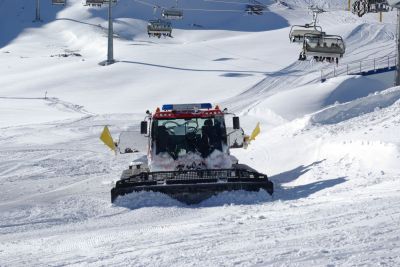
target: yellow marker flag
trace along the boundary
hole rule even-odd
[[[260,123],[258,122],[249,139],[249,141],[251,141],[255,140],[255,138],[259,135],[261,131],[260,127]]]
[[[112,150],[116,153],[116,147],[113,140],[110,132],[107,126],[105,126],[102,133],[100,137],[100,141],[101,139],[105,145],[106,145]]]

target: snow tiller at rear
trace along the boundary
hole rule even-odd
[[[273,183],[269,181],[267,175],[258,172],[246,165],[239,164],[237,159],[230,154],[230,149],[246,147],[249,143],[259,133],[259,127],[256,128],[251,137],[245,135],[240,126],[239,118],[229,113],[225,110],[221,111],[218,106],[213,109],[211,103],[199,104],[163,105],[162,110],[158,109],[152,115],[148,110],[146,118],[141,124],[141,131],[148,139],[148,150],[147,157],[135,160],[130,164],[129,169],[123,171],[122,176],[111,191],[111,201],[113,202],[120,196],[135,192],[146,191],[160,192],[187,204],[196,204],[212,196],[224,191],[242,190],[251,191],[258,191],[262,189],[272,195],[273,191]],[[122,152],[133,152],[134,138],[122,133],[117,147]],[[226,127],[225,116],[233,116],[232,127]]]

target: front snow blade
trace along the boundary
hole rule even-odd
[[[273,191],[273,183],[269,181],[267,175],[243,169],[226,169],[222,170],[193,170],[183,171],[161,172],[145,172],[125,178],[121,179],[111,191],[111,201],[114,202],[118,196],[122,196],[133,192],[146,191],[150,191],[163,193],[186,204],[197,204],[210,197],[224,191],[242,190],[251,191],[258,191],[262,188],[272,195]]]

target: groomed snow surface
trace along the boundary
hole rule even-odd
[[[83,7],[80,0],[70,0],[66,7],[52,6],[42,0],[42,23],[32,23],[35,1],[15,0],[0,0],[0,266],[400,266],[400,88],[391,86],[390,72],[383,77],[342,76],[319,83],[320,69],[329,63],[297,62],[300,46],[288,42],[289,25],[311,22],[307,5],[318,4],[329,11],[320,15],[319,22],[327,33],[343,35],[348,49],[340,64],[395,54],[395,11],[385,14],[383,23],[377,22],[377,14],[370,14],[360,19],[344,10],[345,1],[279,1],[263,1],[270,11],[262,16],[253,16],[242,13],[247,1],[179,1],[179,6],[187,9],[183,21],[174,22],[173,39],[148,39],[145,21],[154,17],[150,6],[135,1],[121,0],[115,10],[115,56],[119,63],[106,67],[98,66],[106,54],[106,9]],[[146,139],[139,134],[139,124],[148,109],[152,110],[164,103],[217,102],[241,115],[241,123],[248,134],[260,121],[262,132],[247,150],[232,151],[239,161],[269,175],[276,187],[273,197],[264,192],[224,192],[197,205],[187,206],[159,193],[135,193],[118,199],[115,204],[110,204],[110,189],[132,159],[140,159],[146,152]],[[126,130],[136,133],[135,146],[141,153],[113,156],[98,139],[104,125],[108,125],[114,137]],[[175,0],[150,2],[162,6],[174,6]]]

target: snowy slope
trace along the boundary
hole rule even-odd
[[[95,116],[76,121],[38,126],[13,128],[3,131],[1,161],[3,194],[1,205],[1,241],[2,261],[8,266],[22,265],[26,262],[36,265],[127,265],[181,266],[194,265],[275,265],[346,265],[361,264],[374,265],[378,257],[383,264],[394,265],[399,262],[399,179],[399,122],[400,102],[390,105],[387,99],[378,94],[369,96],[364,105],[354,104],[338,105],[303,119],[299,119],[263,134],[249,150],[238,154],[243,161],[270,174],[277,187],[272,200],[266,192],[254,193],[225,194],[193,207],[184,206],[162,195],[136,194],[112,207],[109,201],[109,184],[119,173],[128,159],[126,156],[115,158],[102,152],[96,138],[102,122],[111,122],[115,129],[123,129],[132,119],[128,116]],[[333,124],[324,124],[320,118],[332,117],[344,110],[367,114]],[[393,92],[383,92],[394,98],[399,95],[400,88]],[[46,142],[32,143],[31,133],[36,140],[53,139]],[[371,111],[368,102],[383,106]],[[75,142],[66,139],[57,137],[67,135]]]
[[[154,17],[152,7],[135,1],[121,0],[115,10],[115,57],[119,62],[105,68],[97,64],[106,58],[106,9],[84,8],[79,0],[70,0],[66,7],[54,7],[42,0],[42,23],[33,23],[34,1],[0,0],[0,170],[0,266],[233,266],[330,266],[377,265],[396,266],[400,264],[400,234],[398,224],[400,220],[400,138],[400,88],[387,88],[388,82],[371,77],[345,76],[319,83],[321,63],[297,61],[300,46],[288,42],[289,25],[310,23],[309,4],[318,4],[329,11],[320,15],[319,22],[328,33],[343,35],[348,50],[340,64],[394,54],[395,40],[394,11],[384,15],[384,23],[378,23],[376,13],[361,19],[345,11],[344,1],[302,0],[273,2],[264,1],[269,11],[262,16],[250,16],[242,12],[247,1],[204,1],[182,0],[178,4],[186,9],[184,21],[174,23],[173,39],[149,39],[145,33],[146,21]],[[195,206],[186,206],[160,194],[133,194],[111,205],[109,191],[133,155],[112,155],[97,139],[104,125],[109,125],[113,136],[126,129],[138,133],[135,146],[142,152],[132,157],[141,157],[146,149],[143,138],[139,133],[139,122],[143,119],[144,111],[168,102],[197,102],[201,101],[219,103],[240,114],[242,124],[247,132],[260,120],[262,133],[247,150],[234,150],[239,160],[269,175],[277,190],[272,198],[266,192],[250,193],[224,193]],[[169,8],[175,1],[160,1],[146,2]]]

